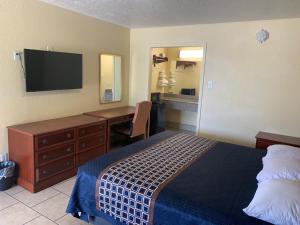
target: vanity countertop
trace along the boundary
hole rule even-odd
[[[165,93],[161,95],[161,99],[164,100],[174,101],[183,102],[187,103],[198,104],[198,98],[197,96],[183,95],[175,94]]]
[[[198,104],[198,100],[187,99],[176,97],[178,98],[174,97],[163,97],[160,99],[170,101],[182,102],[185,103]]]
[[[194,96],[177,95],[173,94],[162,94],[161,99],[162,101],[166,103],[166,108],[170,108],[172,109],[188,111],[197,112],[198,108],[198,97]]]

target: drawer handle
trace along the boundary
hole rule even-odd
[[[68,166],[71,164],[68,160],[66,163],[67,167]]]
[[[83,135],[87,132],[84,130],[82,130],[81,133]]]
[[[67,138],[71,138],[71,134],[69,133],[65,136],[67,136]]]
[[[42,156],[43,159],[47,159],[47,155],[46,154]]]
[[[43,139],[42,142],[44,144],[46,144],[47,143],[47,139]]]
[[[85,148],[86,147],[86,143],[82,143],[81,146],[83,148]]]
[[[43,169],[42,174],[46,174],[47,172],[48,171],[44,170]]]
[[[71,147],[68,147],[66,151],[69,152],[72,150]]]

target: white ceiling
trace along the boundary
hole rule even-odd
[[[232,22],[239,21],[268,19],[300,17],[300,0],[41,0],[41,1],[71,10],[109,22],[123,26],[132,28],[181,25],[201,24],[206,23]]]

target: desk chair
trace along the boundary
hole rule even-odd
[[[136,137],[143,135],[145,137],[143,138],[148,138],[149,134],[149,124],[151,107],[152,103],[149,101],[143,101],[136,104],[135,114],[131,123],[130,126],[120,127],[115,129],[115,133],[116,132],[130,138],[130,140]]]

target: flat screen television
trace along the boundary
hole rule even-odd
[[[25,76],[26,78],[26,91],[29,92],[44,91],[59,90],[74,89],[78,89],[82,88],[82,56],[81,54],[46,51],[28,49],[24,49]]]

